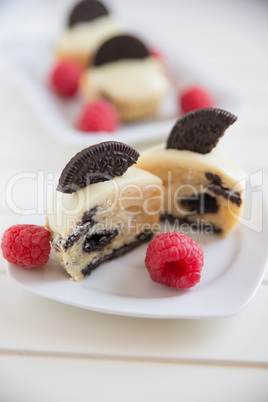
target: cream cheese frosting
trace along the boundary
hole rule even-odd
[[[89,22],[82,22],[78,23],[71,27],[65,30],[60,37],[57,44],[57,48],[63,53],[93,53],[99,47],[101,43],[113,36],[121,32],[120,25],[116,22],[109,16],[103,16]]]
[[[123,176],[114,178],[113,180],[92,184],[80,189],[72,194],[68,194],[56,191],[52,193],[47,203],[46,212],[50,229],[54,232],[55,235],[60,235],[63,239],[71,232],[85,211],[89,210],[99,204],[103,203],[103,200],[109,200],[109,203],[105,205],[106,212],[104,208],[103,215],[116,204],[116,209],[120,203],[122,204],[122,208],[127,209],[128,203],[135,206],[135,199],[131,198],[131,193],[137,194],[137,189],[141,198],[146,194],[146,188],[151,191],[154,185],[157,189],[161,191],[162,183],[161,179],[150,173],[134,167],[129,167]],[[127,197],[124,195],[127,193]],[[138,200],[140,204],[140,199]]]
[[[202,154],[190,151],[173,149],[165,149],[165,143],[149,148],[142,153],[137,165],[146,170],[146,166],[151,166],[152,162],[158,164],[160,169],[161,163],[168,164],[171,170],[174,165],[181,165],[190,170],[194,169],[198,171],[210,172],[212,168],[214,173],[219,175],[222,179],[224,181],[228,182],[232,186],[240,184],[241,189],[244,189],[244,180],[247,176],[244,170],[238,166],[219,148],[213,148],[208,154]]]
[[[143,59],[133,59],[129,60],[125,59],[108,63],[91,69],[87,71],[84,80],[89,83],[90,92],[89,90],[87,95],[94,97],[94,95],[102,94],[107,97],[113,100],[121,99],[126,101],[132,99],[143,102],[145,99],[162,96],[167,91],[169,84],[161,63],[153,57],[148,57]]]

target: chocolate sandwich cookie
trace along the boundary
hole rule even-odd
[[[119,35],[110,39],[103,44],[97,51],[93,61],[93,66],[100,66],[104,64],[122,60],[143,59],[150,56],[148,49],[142,41],[135,37],[130,35]]]
[[[68,21],[68,26],[71,27],[75,25],[76,24],[83,22],[89,22],[101,17],[106,16],[108,16],[109,13],[105,5],[100,2],[95,0],[83,0],[75,5],[70,14]]]
[[[86,148],[74,156],[64,169],[60,177],[57,189],[52,195],[48,202],[47,209],[47,225],[52,235],[52,244],[62,265],[74,280],[78,281],[82,279],[103,262],[116,258],[128,252],[141,243],[148,240],[152,234],[154,225],[158,223],[160,216],[162,183],[160,179],[149,173],[132,166],[138,159],[139,153],[131,147],[119,142],[109,141]]]
[[[82,150],[73,157],[65,167],[62,172],[58,183],[57,190],[66,193],[72,193],[88,185],[113,179],[116,176],[122,176],[130,166],[136,163],[139,156],[138,152],[130,146],[120,142],[113,141],[109,141],[94,145]]]
[[[204,154],[210,152],[217,144],[219,140],[224,134],[225,130],[237,120],[236,116],[224,110],[212,108],[203,108],[190,112],[176,122],[167,140],[167,148],[172,148],[180,150],[187,150]]]

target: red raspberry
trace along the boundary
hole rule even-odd
[[[161,51],[161,50],[155,48],[151,48],[150,51],[151,56],[159,60],[160,62],[164,62],[165,60],[165,58],[162,52]]]
[[[78,126],[80,130],[87,132],[91,132],[104,131],[111,132],[115,130],[119,127],[119,119],[118,114],[115,108],[111,103],[106,100],[98,100],[91,103],[86,104],[79,119]]]
[[[193,110],[210,107],[214,107],[214,100],[211,94],[206,90],[200,87],[192,87],[184,91],[180,96],[180,103],[183,113],[187,113]]]
[[[200,281],[201,272],[204,262],[204,256],[201,247],[189,237],[182,233],[164,233],[155,237],[150,243],[148,247],[145,260],[145,264],[150,274],[151,278],[155,282],[180,289],[185,288],[191,288]]]
[[[65,97],[69,97],[73,96],[77,92],[79,83],[79,79],[82,71],[81,67],[77,64],[71,61],[64,61],[57,64],[54,68],[50,77],[52,85],[55,91],[61,96]]]
[[[46,228],[35,225],[24,225],[14,225],[5,231],[2,238],[1,248],[3,253],[3,256],[8,262],[27,268],[39,267],[44,265],[48,262],[51,247],[50,244],[50,233]]]

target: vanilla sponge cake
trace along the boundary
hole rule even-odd
[[[162,180],[146,171],[129,166],[136,161],[139,153],[124,144],[111,141],[87,148],[76,155],[65,168],[59,182],[58,188],[51,196],[47,205],[47,225],[52,235],[52,244],[62,265],[75,281],[81,280],[103,262],[121,256],[141,243],[150,239],[154,230],[154,225],[159,223],[161,204]],[[86,178],[85,172],[90,172]]]
[[[166,143],[149,149],[142,154],[136,166],[156,175],[163,181],[164,189],[164,203],[162,211],[162,217],[172,219],[178,219],[182,222],[198,225],[200,229],[209,232],[219,233],[225,237],[236,225],[242,212],[245,172],[233,162],[220,149],[214,148],[227,127],[236,120],[235,116],[219,109],[203,109],[189,113],[177,121]]]

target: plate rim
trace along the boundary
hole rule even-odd
[[[158,313],[154,312],[148,313],[148,311],[142,312],[139,309],[135,311],[133,309],[130,311],[123,308],[120,309],[110,305],[105,308],[99,304],[87,304],[74,300],[67,300],[56,294],[53,296],[41,292],[30,285],[18,280],[18,275],[14,276],[13,272],[19,272],[17,267],[7,262],[6,267],[7,276],[20,287],[29,292],[41,297],[75,307],[97,312],[121,316],[158,319],[194,319],[217,318],[221,318],[234,316],[244,309],[247,305],[254,297],[263,280],[268,262],[268,249],[265,253],[264,248],[263,254],[259,254],[260,261],[258,271],[249,271],[257,274],[252,276],[255,278],[254,285],[247,291],[247,295],[242,298],[240,302],[236,304],[234,309],[231,311],[227,309],[224,311],[220,311],[216,314],[206,313],[206,309],[202,314],[184,314],[180,311],[179,313]],[[263,226],[261,232],[256,232],[241,225],[235,228],[234,235],[236,230],[239,236],[238,230],[240,230],[241,242],[247,241],[253,237],[254,244],[261,247],[261,243],[260,239],[265,243],[268,233],[268,225],[264,224],[268,222],[268,217],[266,209],[263,208]],[[228,281],[234,270],[233,265],[239,264],[241,259],[245,258],[245,254],[241,251],[237,255],[234,262],[223,276]],[[208,294],[214,290],[215,285],[211,284],[206,286],[211,291],[201,290]],[[198,284],[191,293],[188,293],[188,298],[192,294],[198,293]],[[76,286],[84,282],[74,283],[66,278],[67,283]],[[123,300],[127,298],[116,296],[111,299]],[[93,290],[87,289],[87,292],[95,294]],[[247,253],[250,255],[250,248],[246,248]],[[140,303],[143,303],[144,298],[140,298]],[[176,300],[179,294],[174,296]],[[83,279],[90,280],[90,277]],[[22,268],[20,272],[24,272]]]

